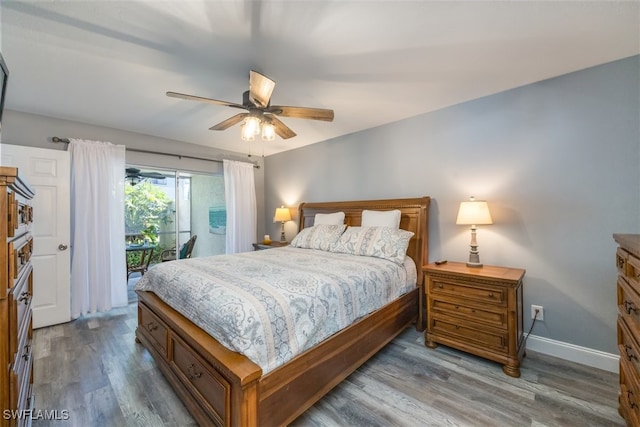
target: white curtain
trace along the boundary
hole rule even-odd
[[[253,164],[228,160],[223,160],[224,169],[225,201],[227,214],[226,233],[226,253],[229,254],[249,251],[253,250],[252,243],[256,242],[257,226],[256,200]]]
[[[71,314],[74,319],[84,314],[100,311],[107,311],[114,307],[126,306],[128,302],[126,280],[124,209],[124,186],[125,146],[104,142],[72,139],[69,145],[71,156],[71,239],[72,243],[71,264]]]

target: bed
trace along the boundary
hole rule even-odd
[[[429,196],[420,198],[347,202],[301,203],[298,214],[299,231],[314,225],[315,214],[345,213],[345,223],[349,226],[361,225],[362,210],[384,211],[397,209],[401,211],[400,228],[414,233],[407,248],[407,254],[414,262],[417,269],[416,287],[411,290],[282,364],[263,373],[263,369],[246,356],[228,349],[203,329],[166,303],[153,292],[138,290],[138,325],[135,339],[146,347],[163,373],[199,425],[241,426],[286,425],[296,418],[394,338],[407,327],[413,325],[420,330],[424,330],[424,310],[421,266],[428,263],[428,220]]]

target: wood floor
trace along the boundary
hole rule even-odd
[[[524,360],[521,379],[505,376],[499,365],[441,346],[434,350],[424,348],[422,334],[410,328],[294,422],[295,426],[624,426],[617,410],[618,375],[530,352]],[[195,424],[165,380],[147,351],[134,341],[137,310],[135,302],[127,307],[87,317],[68,323],[34,331],[34,389],[36,396],[36,410],[69,410],[69,419],[65,421],[34,420],[34,426],[191,426]]]

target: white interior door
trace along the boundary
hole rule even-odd
[[[66,151],[2,144],[2,165],[18,167],[20,173],[35,190],[35,196],[33,200],[34,214],[34,222],[32,232],[34,240],[33,265],[33,327],[37,328],[70,321],[70,156]]]

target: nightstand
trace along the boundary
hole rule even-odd
[[[287,242],[272,241],[270,244],[258,243],[253,243],[254,250],[261,250],[287,246],[290,244]]]
[[[520,377],[520,363],[525,352],[523,330],[523,278],[526,270],[485,265],[480,268],[467,267],[465,263],[448,262],[440,265],[430,264],[423,267],[427,309],[427,328],[425,332],[425,345],[430,348],[435,348],[440,343],[503,364],[504,373],[513,377]]]

